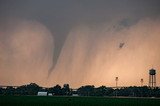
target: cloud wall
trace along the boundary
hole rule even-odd
[[[52,66],[53,62],[54,42],[53,36],[52,35],[49,30],[45,26],[38,22],[34,21],[29,21],[23,20],[19,21],[15,20],[15,22],[9,22],[4,24],[3,27],[1,24],[0,37],[0,81],[2,85],[19,85],[28,83],[33,82],[43,85],[47,82],[46,81],[48,75],[48,71],[51,66]]]
[[[157,69],[157,80],[159,85],[159,81],[160,59],[160,29],[159,31],[160,25],[160,19],[152,19],[146,18],[131,25],[122,24],[120,20],[115,20],[112,22],[106,22],[106,24],[100,25],[91,26],[84,24],[79,25],[71,30],[61,52],[60,57],[56,66],[52,73],[50,80],[49,79],[50,84],[58,83],[62,84],[67,83],[71,84],[71,86],[76,87],[87,84],[92,84],[98,86],[102,85],[111,86],[115,86],[115,77],[119,76],[119,85],[121,86],[140,85],[140,79],[143,78],[144,80],[144,84],[147,85],[148,83],[148,70],[153,67],[153,68]],[[125,43],[122,48],[119,47],[120,43]]]

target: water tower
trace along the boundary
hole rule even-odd
[[[156,87],[156,70],[152,68],[152,69],[149,70],[149,87],[153,88]]]

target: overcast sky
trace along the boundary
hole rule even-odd
[[[129,24],[130,21],[135,21],[145,17],[156,17],[160,15],[160,1],[158,0],[104,0],[1,0],[0,3],[0,21],[5,23],[6,21],[11,20],[15,18],[17,18],[29,20],[35,20],[40,22],[46,26],[47,26],[50,31],[55,34],[54,35],[56,44],[56,56],[58,56],[61,47],[62,47],[67,35],[71,28],[77,25],[82,23],[93,24],[97,24],[110,21],[110,20],[118,18],[124,19],[123,24]]]

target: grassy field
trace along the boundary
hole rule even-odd
[[[160,99],[135,98],[116,98],[98,97],[54,97],[36,96],[0,96],[0,106],[160,106]]]

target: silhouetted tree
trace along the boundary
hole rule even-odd
[[[21,86],[16,89],[15,91],[15,95],[37,95],[37,94],[41,87],[40,87],[35,83],[29,83],[31,84]]]
[[[7,87],[4,93],[4,95],[14,95],[14,93],[15,89],[13,87],[9,86],[10,87]]]
[[[62,95],[62,91],[61,86],[57,84],[57,85],[51,88],[49,88],[49,92],[53,93],[55,95]]]
[[[94,96],[94,86],[92,85],[85,85],[87,86],[83,86],[78,89],[78,91],[77,91],[80,96]]]
[[[83,96],[115,96],[115,92],[118,96],[141,97],[160,97],[160,88],[158,87],[153,89],[149,87],[145,86],[141,87],[132,86],[134,87],[127,87],[119,89],[114,89],[103,86],[102,86],[95,88],[94,85],[90,85],[82,86],[76,91],[71,91],[71,87],[70,89],[69,84],[64,84],[62,89],[61,86],[57,84],[56,86],[49,88],[45,88],[45,89],[41,87],[35,83],[31,83],[27,85],[23,85],[19,87],[15,88],[14,88],[11,86],[9,86],[5,88],[0,88],[0,95],[37,95],[38,91],[46,91],[55,95],[71,95],[73,93],[78,93],[78,95]]]
[[[65,95],[71,95],[71,91],[69,85],[70,84],[64,84],[62,90],[62,94]]]
[[[101,87],[95,88],[95,90],[94,95],[97,96],[109,96],[114,90],[112,88],[108,88],[104,86],[99,86]]]

